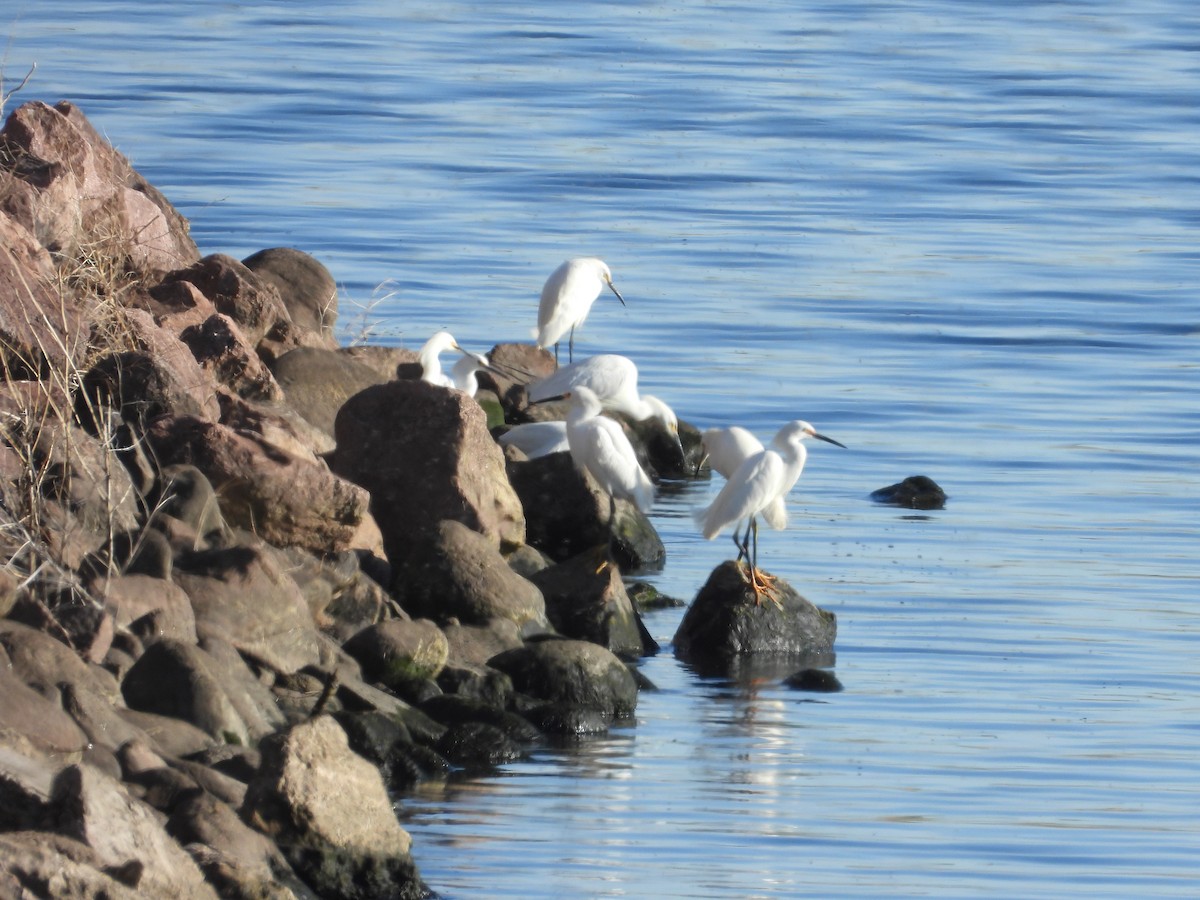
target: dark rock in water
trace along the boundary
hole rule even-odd
[[[471,721],[452,725],[438,743],[436,750],[452,763],[470,769],[490,768],[518,758],[522,755],[521,747],[500,728],[479,721]]]
[[[604,559],[593,553],[586,553],[537,573],[531,579],[545,597],[547,615],[555,629],[564,636],[600,644],[622,658],[638,658],[650,650],[644,643],[636,612],[620,578],[620,573],[613,565],[606,565],[597,573],[597,559]]]
[[[688,609],[674,636],[674,652],[679,659],[705,667],[723,668],[747,657],[814,657],[831,653],[836,635],[836,618],[834,614],[820,609],[799,594],[784,579],[775,580],[775,595],[781,606],[764,597],[760,605],[756,605],[753,593],[741,568],[732,561],[725,561],[715,569]]]
[[[872,492],[870,496],[873,501],[880,503],[913,509],[928,510],[943,509],[947,497],[943,489],[927,476],[920,475],[907,477],[903,481]]]
[[[608,719],[596,711],[560,703],[548,703],[536,706],[526,711],[523,715],[544,734],[560,736],[581,736],[607,733],[608,728]]]
[[[540,736],[536,728],[521,716],[470,698],[442,694],[421,704],[421,710],[434,719],[449,727],[470,722],[480,722],[500,729],[511,740],[523,743],[535,743]]]
[[[826,669],[807,668],[794,673],[783,681],[787,686],[802,690],[816,692],[840,692],[844,688],[834,673]]]
[[[564,639],[548,639],[529,643],[522,647],[502,653],[492,659],[489,664],[510,676],[516,689],[537,699],[591,709],[609,718],[624,717],[632,714],[636,707],[637,697],[636,681],[625,665],[606,648],[588,642]]]

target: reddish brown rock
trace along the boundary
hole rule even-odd
[[[274,331],[291,325],[290,316],[275,286],[261,278],[236,259],[223,254],[211,254],[186,269],[173,271],[163,278],[163,285],[182,281],[193,285],[212,302],[218,312],[235,322],[252,348]]]
[[[339,413],[335,425],[337,446],[332,464],[335,471],[371,492],[372,511],[383,535],[389,561],[395,562],[410,553],[413,543],[428,537],[440,520],[455,520],[485,535],[498,546],[523,544],[526,519],[505,472],[502,452],[487,430],[485,414],[472,399],[459,392],[416,381],[398,381],[368,388],[352,397]]]
[[[190,464],[205,474],[216,491],[222,514],[229,523],[255,532],[268,542],[280,546],[300,546],[319,552],[337,552],[349,548],[356,537],[368,507],[368,495],[359,487],[331,473],[323,464],[300,459],[277,449],[258,436],[242,433],[192,417],[161,419],[151,427],[148,437],[163,465]]]
[[[194,643],[196,639],[195,619],[189,597],[178,585],[160,578],[140,574],[116,575],[106,582],[105,605],[112,613],[118,626],[125,627],[151,613],[158,612],[156,633],[150,636],[142,635],[142,639],[169,638]]]
[[[15,179],[3,207],[26,226],[47,249],[72,255],[83,249],[93,257],[104,256],[143,274],[162,272],[193,263],[199,256],[184,218],[129,163],[100,136],[78,108],[64,101],[52,107],[36,100],[14,110],[0,135],[0,143],[6,145]]]
[[[201,367],[216,382],[228,388],[239,397],[275,402],[283,400],[283,393],[265,364],[255,351],[253,346],[232,318],[218,313],[199,324],[187,327],[180,333],[180,339],[190,350]]]
[[[65,373],[69,363],[76,364],[82,361],[91,314],[62,289],[50,255],[24,226],[0,213],[0,363],[10,378],[35,378],[48,371]],[[37,311],[44,311],[51,317],[47,323]],[[0,186],[0,204],[4,189]]]
[[[549,629],[543,597],[536,586],[513,571],[488,538],[453,520],[444,520],[436,525],[431,534],[412,546],[410,552],[397,563],[393,591],[407,611],[443,622],[453,619],[475,624],[485,623],[496,618],[507,618],[528,633],[538,633]]]

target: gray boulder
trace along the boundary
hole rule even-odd
[[[586,553],[536,573],[531,580],[542,592],[551,624],[561,635],[600,644],[622,658],[635,658],[644,655],[648,648],[644,645],[637,613],[626,591],[618,569],[611,565],[604,565],[597,571],[596,554]]]

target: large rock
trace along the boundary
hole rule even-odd
[[[337,319],[338,307],[337,285],[329,271],[314,257],[297,249],[280,247],[266,249],[253,254],[242,261],[247,268],[276,288],[295,326],[308,332],[316,339],[316,345],[333,349],[337,347],[333,331]]]
[[[360,362],[346,353],[328,349],[301,347],[281,356],[272,365],[274,376],[284,392],[288,403],[311,424],[333,438],[335,420],[338,412],[349,398],[368,387],[390,380],[374,368]]]
[[[156,629],[153,634],[141,636],[148,642],[163,637],[194,643],[197,639],[194,614],[190,600],[185,591],[171,581],[142,574],[113,575],[106,580],[105,605],[112,615],[118,627],[124,628],[148,615],[155,614]]]
[[[725,561],[713,571],[685,614],[673,639],[675,655],[705,671],[727,672],[748,671],[777,663],[794,672],[800,662],[817,666],[826,665],[832,658],[837,628],[835,614],[818,608],[781,579],[775,581],[774,595],[778,604],[764,597],[758,605],[742,568],[733,561]]]
[[[222,742],[251,745],[284,724],[284,718],[273,705],[269,694],[234,652],[219,659],[199,647],[172,640],[162,640],[149,647],[133,666],[121,685],[126,702],[134,709],[180,718],[193,724]]]
[[[143,896],[176,898],[186,900],[218,897],[190,856],[167,834],[154,810],[131,796],[121,783],[88,766],[72,765],[62,771],[55,781],[52,800],[61,833],[87,844],[107,867],[120,868],[132,866],[139,874],[134,883]]]
[[[423,889],[409,855],[412,840],[399,823],[379,770],[350,750],[345,732],[331,717],[319,716],[263,742],[260,772],[249,787],[242,815],[272,834],[297,873],[323,898],[421,897]]]
[[[345,643],[344,649],[359,662],[366,677],[395,690],[415,679],[435,679],[448,659],[448,644],[440,629],[431,621],[422,619],[411,621],[403,619],[390,619],[365,628]]]
[[[334,471],[371,492],[371,509],[383,534],[388,559],[394,563],[411,553],[411,545],[429,536],[438,522],[451,518],[485,535],[498,546],[523,544],[526,524],[519,500],[505,474],[502,452],[487,430],[485,413],[466,394],[418,381],[398,381],[367,388],[350,399],[339,412],[335,425],[337,448],[333,462]]]
[[[547,630],[549,626],[542,595],[536,586],[513,571],[490,539],[456,521],[445,520],[434,525],[431,534],[413,544],[397,564],[393,591],[407,611],[442,622],[454,619],[480,625],[496,618],[507,618],[529,633]]]
[[[200,256],[188,233],[187,222],[160,193],[133,169],[126,158],[107,144],[78,108],[65,101],[52,107],[35,100],[13,111],[0,135],[14,178],[2,203],[5,210],[32,232],[46,249],[71,256],[85,253],[94,260],[107,260],[117,269],[128,267],[147,276],[194,263]]]
[[[635,711],[637,699],[637,684],[629,669],[610,650],[589,642],[564,639],[549,639],[530,642],[521,647],[501,653],[488,662],[491,666],[509,675],[516,689],[536,699],[594,711],[609,719],[630,716]]]
[[[227,641],[243,654],[260,661],[278,672],[294,672],[308,665],[317,665],[321,658],[321,643],[301,592],[273,553],[243,545],[222,550],[202,551],[182,560],[175,573],[176,581],[190,597],[195,614],[197,633],[203,638],[209,636]]]
[[[337,552],[351,547],[367,511],[368,496],[360,487],[334,475],[322,465],[283,453],[261,438],[192,417],[159,419],[147,434],[163,465],[189,464],[201,469],[216,490],[224,518],[230,523],[255,532],[271,543],[282,546],[300,546],[319,552]]]
[[[586,553],[537,573],[530,580],[542,592],[551,624],[561,635],[600,644],[622,658],[635,658],[644,655],[647,651],[637,613],[625,589],[618,569],[610,564],[597,568],[597,555]]]
[[[26,685],[6,669],[0,669],[0,743],[8,736],[27,738],[42,753],[66,756],[75,754],[77,758],[87,747],[89,739],[64,710],[41,694]]]

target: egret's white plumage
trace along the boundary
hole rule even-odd
[[[456,386],[453,379],[442,371],[439,357],[442,352],[452,349],[462,351],[452,335],[447,331],[439,331],[427,340],[419,352],[418,360],[422,368],[421,380],[439,386],[452,388]]]
[[[624,306],[624,299],[614,286],[609,267],[600,259],[592,257],[582,257],[566,260],[547,278],[542,290],[538,315],[538,326],[534,333],[538,348],[545,349],[554,344],[556,361],[558,357],[558,345],[563,335],[569,333],[569,358],[573,360],[573,337],[575,329],[583,325],[593,304],[605,286],[611,289]]]
[[[820,434],[807,422],[796,420],[785,425],[775,436],[770,449],[763,448],[744,457],[729,476],[727,482],[709,506],[693,513],[704,537],[710,540],[731,524],[735,527],[734,540],[739,548],[739,560],[742,554],[750,556],[751,582],[757,594],[764,589],[758,575],[756,555],[757,517],[762,516],[774,529],[787,526],[785,497],[801,476],[808,452],[802,441],[811,437],[842,446],[838,441]],[[715,440],[723,467],[734,460],[740,440],[743,446],[750,446],[742,437]],[[737,539],[737,525],[745,520],[755,545],[753,552],[746,545],[750,538]]]
[[[518,448],[531,460],[557,452],[569,450],[567,435],[567,422],[559,420],[519,424],[512,427],[498,438],[502,446],[512,446]]]
[[[670,433],[678,437],[678,422],[676,414],[664,401],[652,395],[638,393],[638,371],[635,363],[625,356],[614,354],[601,354],[561,367],[553,373],[530,385],[528,393],[531,402],[538,402],[569,393],[581,386],[586,387],[597,396],[603,408],[626,414],[639,421],[652,417],[660,420]]]
[[[474,397],[478,388],[478,372],[484,370],[490,370],[491,366],[486,356],[461,349],[462,357],[454,365],[451,370],[450,379],[454,387]]]
[[[635,451],[618,423],[601,415],[602,407],[595,393],[586,387],[580,386],[571,393],[572,404],[566,423],[568,445],[575,464],[590,473],[610,497],[610,528],[612,523],[613,501],[618,498],[630,501],[641,511],[648,511],[653,501],[653,484],[638,462]]]

